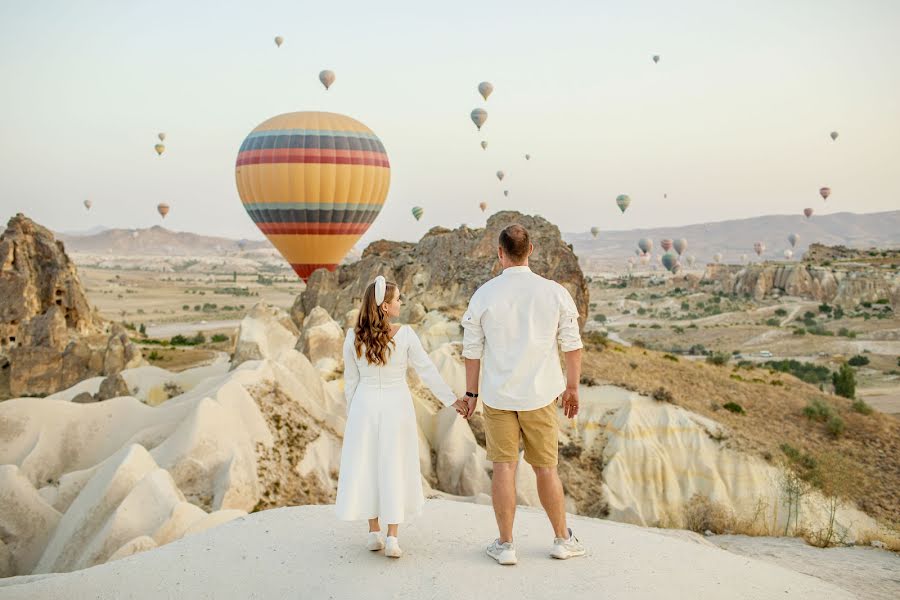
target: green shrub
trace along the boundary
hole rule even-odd
[[[843,433],[845,429],[845,425],[844,421],[840,416],[836,415],[832,415],[828,420],[826,425],[827,429],[831,435],[835,437],[839,437]]]
[[[811,420],[815,420],[824,422],[833,416],[833,411],[831,407],[818,398],[814,398],[803,410],[803,414]]]
[[[855,398],[855,392],[856,384],[855,373],[852,367],[845,363],[840,367],[839,371],[832,374],[832,380],[835,390],[835,394],[851,399]]]
[[[602,314],[596,314],[598,315],[594,315],[593,320],[596,322],[603,323],[607,321],[607,319],[606,315]]]
[[[777,316],[783,317],[787,316],[788,313],[786,309],[782,308],[779,308],[775,310],[774,314]]]
[[[215,334],[211,337],[211,341],[214,343],[226,342],[230,339],[228,335],[224,334]]]
[[[784,359],[786,360],[769,361],[762,365],[773,370],[790,374],[805,382],[813,384],[829,382],[831,376],[831,372],[826,366],[803,362],[792,359]]]
[[[664,359],[669,360],[673,362],[678,362],[679,360],[677,357],[671,354],[665,354],[663,357]]]
[[[154,361],[155,360],[161,360],[162,356],[154,349],[148,356],[148,360]]]
[[[724,403],[723,408],[733,413],[741,414],[745,414],[744,409],[738,404],[734,402],[729,402],[725,404]]]
[[[776,318],[771,318],[766,320],[765,324],[768,326],[776,327],[780,325],[780,320]]]
[[[855,355],[848,360],[847,363],[852,366],[857,367],[867,365],[871,362],[868,357],[863,355]]]
[[[681,309],[685,311],[689,310],[690,309],[690,305],[689,302],[685,301],[684,300],[681,304]]]
[[[731,355],[723,352],[715,352],[707,356],[706,362],[712,364],[719,366],[725,365],[731,360]]]
[[[830,314],[832,311],[832,307],[826,303],[824,303],[819,305],[818,310],[823,313]]]
[[[650,327],[652,329],[661,329],[661,325],[657,323],[653,323]]]
[[[806,335],[806,330],[803,328],[794,328],[793,333],[793,335],[797,336],[801,336]]]
[[[872,407],[864,401],[859,398],[852,403],[851,408],[856,412],[865,415],[870,415],[873,411]]]

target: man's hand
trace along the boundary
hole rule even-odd
[[[470,418],[475,412],[476,406],[477,408],[477,403],[478,399],[474,397],[470,397],[466,396],[465,400],[467,404],[467,410],[466,419]]]
[[[574,386],[572,387],[567,387],[562,396],[562,407],[567,418],[573,418],[577,415],[579,407],[578,386]]]
[[[452,405],[459,415],[467,419],[469,415],[469,405],[465,397],[459,399]]]

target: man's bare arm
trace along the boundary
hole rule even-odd
[[[581,348],[564,353],[565,358],[567,385],[562,397],[562,404],[566,418],[573,418],[578,414],[579,402],[578,389],[581,373],[582,350]]]
[[[466,392],[479,393],[479,382],[481,363],[481,359],[475,359],[465,358],[466,378]],[[466,397],[469,407],[469,411],[465,418],[471,417],[474,412],[477,405],[477,398]]]

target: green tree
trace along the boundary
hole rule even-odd
[[[835,390],[835,394],[851,399],[855,398],[856,379],[854,369],[846,363],[841,365],[840,370],[832,374],[832,380]]]

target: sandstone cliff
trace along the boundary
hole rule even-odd
[[[98,375],[113,375],[125,368],[139,364],[142,360],[140,351],[130,342],[123,328],[105,323],[89,305],[74,265],[67,255],[62,242],[56,240],[51,232],[20,213],[8,221],[7,229],[0,237],[0,397],[46,395],[70,386],[83,379]]]
[[[571,246],[564,242],[557,227],[539,216],[530,216],[510,211],[493,214],[483,229],[458,228],[454,230],[434,227],[417,243],[378,241],[369,245],[358,262],[341,266],[334,272],[319,270],[310,277],[306,290],[296,299],[291,315],[298,325],[318,305],[339,320],[357,306],[366,287],[379,273],[398,284],[406,301],[401,319],[416,324],[428,311],[440,310],[453,315],[461,314],[475,290],[486,281],[500,273],[501,269],[496,254],[500,230],[513,223],[520,223],[530,231],[535,250],[529,262],[534,272],[558,282],[568,289],[577,304],[582,327],[587,315],[589,295],[583,274]]]

